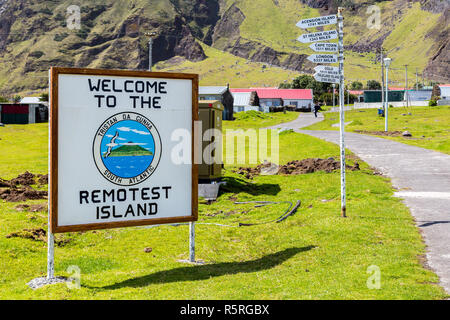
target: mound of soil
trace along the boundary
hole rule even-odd
[[[48,184],[48,174],[43,175],[39,174],[37,175],[38,179],[38,183],[42,185],[44,185]]]
[[[35,204],[31,205],[25,204],[19,204],[21,205],[17,205],[14,209],[18,211],[23,211],[38,212],[47,211],[48,209],[47,205],[45,204]]]
[[[46,199],[48,195],[48,191],[39,191],[35,190],[30,187],[25,187],[27,188],[20,189],[12,188],[0,190],[0,198],[9,202],[17,202],[29,200],[33,200]]]
[[[23,229],[22,231],[10,233],[10,234],[5,237],[7,238],[11,238],[16,237],[26,239],[30,239],[34,241],[40,241],[47,242],[47,231],[41,228],[35,228],[33,229]],[[71,241],[72,240],[66,239],[55,239],[55,244],[59,246],[63,246]]]
[[[38,229],[22,229],[24,230],[18,232],[14,232],[6,236],[6,238],[19,237],[19,238],[30,239],[37,241],[41,241],[45,242],[47,241],[46,232],[45,230],[41,228],[36,228]]]
[[[255,167],[241,167],[237,170],[233,170],[233,172],[237,173],[244,176],[248,179],[252,179],[254,176],[259,175],[261,174],[261,170],[264,168],[270,168],[272,164],[273,163],[266,162],[268,163],[260,164]]]
[[[336,170],[340,170],[340,163],[333,158],[324,159],[316,158],[309,158],[307,159],[290,161],[285,165],[279,166],[278,170],[275,174],[284,175],[295,175],[302,174],[311,173],[319,171],[324,171],[330,173]],[[273,163],[264,163],[266,164],[261,164],[255,167],[241,167],[233,172],[240,174],[244,176],[248,179],[251,179],[255,176],[260,174],[266,169],[273,167]],[[352,171],[360,170],[359,163],[356,161],[354,166],[347,165],[346,168]]]
[[[37,182],[41,185],[45,185],[48,184],[48,174],[42,175],[43,174],[38,174],[36,175],[27,171],[26,172],[19,175],[17,177],[10,180],[5,180],[0,178],[0,188],[3,187],[11,187],[19,185],[24,186],[30,186],[36,184],[36,180],[37,178]]]
[[[402,132],[398,131],[387,131],[389,132],[383,131],[374,131],[358,130],[353,131],[358,133],[365,134],[373,135],[386,136],[391,136],[393,137],[402,136]]]
[[[34,177],[35,179],[35,175],[27,171],[25,173],[21,174],[15,178],[9,181],[11,185],[18,185],[29,186],[35,184]]]
[[[0,188],[10,188],[11,186],[10,182],[6,180],[4,180],[0,178]]]

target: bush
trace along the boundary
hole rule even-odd
[[[264,119],[271,118],[271,116],[269,114],[258,111],[250,110],[252,111],[240,112],[235,114],[236,119],[238,120],[257,119]]]
[[[68,35],[67,33],[63,33],[61,34],[56,34],[54,37],[54,41],[60,42],[61,41],[65,39]]]
[[[29,54],[30,56],[38,59],[44,55],[44,52],[40,51],[34,51]]]
[[[437,100],[432,99],[431,101],[430,99],[428,106],[432,107],[433,106],[437,106]]]

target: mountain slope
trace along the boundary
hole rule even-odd
[[[201,84],[223,84],[227,82],[234,86],[276,85],[303,72],[311,73],[314,65],[305,59],[312,52],[307,46],[295,40],[304,31],[294,26],[298,20],[319,15],[335,14],[338,4],[345,7],[346,78],[348,82],[357,80],[380,79],[379,61],[375,63],[375,53],[382,45],[394,60],[391,78],[393,84],[404,85],[404,65],[409,64],[409,79],[415,78],[416,69],[428,79],[444,82],[449,81],[449,0],[396,0],[392,1],[356,0],[160,0],[103,1],[83,0],[81,7],[81,30],[71,30],[66,26],[67,8],[74,3],[68,0],[50,1],[0,0],[0,95],[37,93],[47,87],[47,70],[51,66],[133,69],[148,69],[148,49],[146,32],[155,32],[153,51],[153,60],[158,70],[194,72],[201,75]],[[381,29],[367,29],[367,7],[374,4],[381,9]],[[226,65],[234,65],[233,69],[224,70]]]

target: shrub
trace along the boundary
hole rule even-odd
[[[34,51],[29,54],[30,56],[38,59],[44,55],[44,52],[40,51]]]
[[[432,106],[437,106],[437,100],[433,99],[430,100],[428,105],[431,107]]]
[[[67,33],[63,33],[61,34],[56,34],[54,37],[54,41],[60,42],[61,41],[65,39],[68,35]]]

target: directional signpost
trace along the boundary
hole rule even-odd
[[[338,84],[340,80],[340,77],[338,76],[329,75],[320,73],[316,73],[314,76],[315,80],[321,82],[333,83],[337,83]]]
[[[324,41],[336,39],[338,38],[338,34],[336,30],[332,30],[328,31],[325,31],[313,33],[310,33],[302,34],[297,40],[303,43],[310,43],[320,41]]]
[[[342,14],[343,8],[339,7],[337,15],[332,15],[305,19],[300,21],[295,25],[300,28],[305,29],[330,25],[338,24],[337,30],[333,30],[302,34],[297,40],[303,43],[311,43],[310,48],[316,52],[323,52],[338,53],[338,55],[332,54],[314,54],[308,57],[308,60],[314,63],[321,63],[326,64],[339,63],[339,67],[321,66],[316,67],[314,77],[316,81],[330,83],[339,83],[339,89],[340,123],[340,142],[341,160],[340,164],[341,168],[341,206],[342,216],[346,218],[345,159],[344,128],[344,59],[343,32],[343,18]],[[332,40],[337,38],[339,43],[318,42]]]
[[[324,16],[311,18],[302,20],[297,23],[296,26],[300,28],[305,29],[314,27],[318,27],[328,25],[332,25],[337,23],[337,16],[335,15],[330,15],[328,16]]]
[[[314,43],[310,45],[310,48],[315,51],[318,52],[338,52],[338,44],[336,43],[328,43],[324,42],[326,43]]]
[[[338,62],[338,58],[337,55],[327,54],[313,54],[308,57],[308,60],[314,63],[336,63]]]

